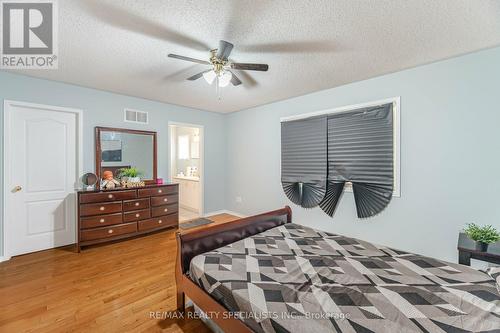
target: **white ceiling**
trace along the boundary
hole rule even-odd
[[[473,51],[500,45],[500,0],[299,0],[203,1],[153,0],[145,1],[123,0],[59,0],[59,69],[22,71],[26,74],[210,111],[231,112],[360,80]],[[216,48],[221,38],[236,44],[230,59],[239,62],[269,63],[269,72],[236,72],[243,82],[243,86],[223,88],[221,101],[217,99],[214,86],[209,86],[204,80],[186,81],[187,77],[203,70],[205,66],[168,58],[167,53],[173,53],[208,60],[210,48]]]

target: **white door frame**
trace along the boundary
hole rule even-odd
[[[169,151],[171,148],[171,126],[186,127],[196,128],[200,129],[200,156],[201,160],[200,169],[200,194],[199,192],[200,200],[200,209],[199,213],[200,217],[203,217],[205,213],[204,197],[205,171],[205,155],[204,151],[205,139],[205,134],[204,125],[188,123],[169,121],[168,124],[168,129]],[[171,152],[170,150],[169,158],[169,176],[172,177],[172,159]]]
[[[6,183],[10,174],[10,155],[11,153],[10,148],[11,132],[10,128],[11,114],[13,111],[12,107],[17,106],[35,108],[42,110],[47,110],[61,112],[72,113],[76,114],[77,122],[76,128],[77,132],[77,148],[78,150],[76,154],[77,158],[77,176],[82,175],[83,165],[83,110],[79,109],[41,104],[9,100],[4,100],[3,113],[4,128],[3,157],[3,187],[2,191],[3,195],[3,214],[2,218],[3,232],[3,257],[0,257],[0,262],[10,259],[10,252],[9,252],[7,239],[10,232],[9,223],[7,223],[7,214],[9,207],[7,207],[7,193],[8,191]],[[77,184],[75,184],[75,189],[77,189]],[[74,230],[77,230],[76,225]]]

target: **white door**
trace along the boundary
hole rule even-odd
[[[77,110],[7,101],[4,108],[5,116],[5,158],[6,214],[5,227],[6,255],[12,256],[75,243],[76,236],[75,192],[79,170],[79,130],[80,114]]]

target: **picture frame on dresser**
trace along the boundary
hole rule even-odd
[[[177,228],[179,221],[178,203],[179,193],[178,184],[163,184],[159,185],[148,185],[136,188],[119,188],[111,190],[78,191],[77,196],[77,215],[78,220],[77,243],[77,252],[81,251],[82,247],[97,244],[120,240],[150,233],[169,228]]]

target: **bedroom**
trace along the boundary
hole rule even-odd
[[[0,331],[169,331],[200,332],[221,329],[231,333],[245,328],[269,332],[301,327],[301,319],[265,319],[262,327],[239,319],[199,320],[193,313],[193,301],[202,312],[239,313],[204,289],[204,283],[186,284],[177,259],[177,231],[208,252],[227,246],[225,228],[235,228],[249,240],[257,232],[271,233],[279,229],[261,226],[262,219],[239,220],[290,206],[292,224],[363,241],[361,244],[340,245],[327,234],[319,247],[335,242],[334,254],[319,256],[337,261],[322,267],[336,278],[354,278],[362,270],[364,275],[381,274],[376,267],[341,266],[353,260],[342,245],[368,249],[374,244],[450,263],[447,274],[456,270],[470,273],[454,282],[461,284],[483,279],[472,292],[448,293],[437,301],[418,294],[419,305],[393,291],[377,292],[414,315],[403,312],[404,324],[391,319],[397,309],[382,314],[375,295],[363,292],[363,305],[350,297],[333,298],[328,309],[309,311],[292,302],[295,310],[315,314],[351,314],[351,318],[334,318],[339,327],[322,326],[325,331],[381,331],[378,321],[397,323],[387,331],[498,331],[500,301],[494,277],[500,250],[493,237],[487,249],[476,250],[475,243],[462,233],[469,223],[500,229],[498,166],[500,162],[498,91],[500,84],[500,4],[496,1],[259,1],[185,2],[169,1],[51,1],[52,47],[56,68],[6,68],[4,60],[0,71],[1,143]],[[316,201],[311,208],[303,208],[303,184],[287,194],[282,184],[290,182],[283,134],[288,124],[318,118],[335,127],[335,117],[390,105],[391,123],[383,129],[393,138],[382,156],[391,157],[390,172],[375,176],[390,178],[393,195],[371,217],[359,218],[358,200],[348,184],[329,217]],[[328,180],[351,182],[352,172],[331,174],[329,164],[337,151],[332,151],[327,130],[308,154],[317,151],[319,200],[324,198]],[[148,163],[139,167],[145,186],[101,191],[92,174],[102,179],[110,166],[133,167],[139,161]],[[198,177],[199,218],[179,224],[181,189],[174,179],[182,173],[186,177]],[[171,125],[198,128],[185,145],[182,170],[173,173]],[[135,162],[126,161],[126,135],[148,136],[147,144]],[[282,308],[283,301],[256,300],[269,311],[240,309],[256,305],[241,300],[239,312],[292,314]],[[311,172],[301,167],[292,183],[308,184]],[[175,312],[180,291],[186,291],[187,311]],[[19,130],[28,116],[36,120],[30,136]],[[212,233],[223,241],[216,246],[195,237]],[[262,223],[285,223],[286,208]],[[2,58],[22,59],[23,53],[7,53],[5,33]],[[400,275],[403,268],[390,264],[383,277]],[[228,57],[216,51],[215,64],[211,62],[211,49],[226,49]],[[79,214],[90,207],[117,210]],[[32,25],[31,31],[44,43],[46,36]],[[202,75],[193,81],[186,79],[204,72],[232,75]],[[201,63],[185,61],[168,54],[198,59]],[[26,9],[17,1],[10,15]],[[253,243],[264,243],[279,236],[270,235]],[[90,192],[82,181],[85,173],[89,175]],[[61,134],[57,129],[62,122],[70,130]],[[278,300],[284,296],[270,292],[267,298]],[[267,64],[248,70],[242,64]],[[14,26],[2,18],[3,31]],[[309,162],[301,154],[291,162]],[[244,271],[242,281],[255,288]],[[334,288],[350,285],[335,279]],[[428,274],[412,266],[420,278]],[[401,259],[383,252],[388,261]],[[227,60],[220,73],[218,60]],[[46,197],[28,197],[32,185],[34,194]],[[459,300],[475,306],[456,306]],[[276,264],[274,256],[263,265]],[[8,41],[16,41],[14,28]],[[36,229],[28,234],[19,227]],[[66,134],[75,141],[60,139]],[[350,310],[340,306],[351,302]],[[42,192],[62,192],[60,196]],[[207,262],[220,260],[206,256]]]

